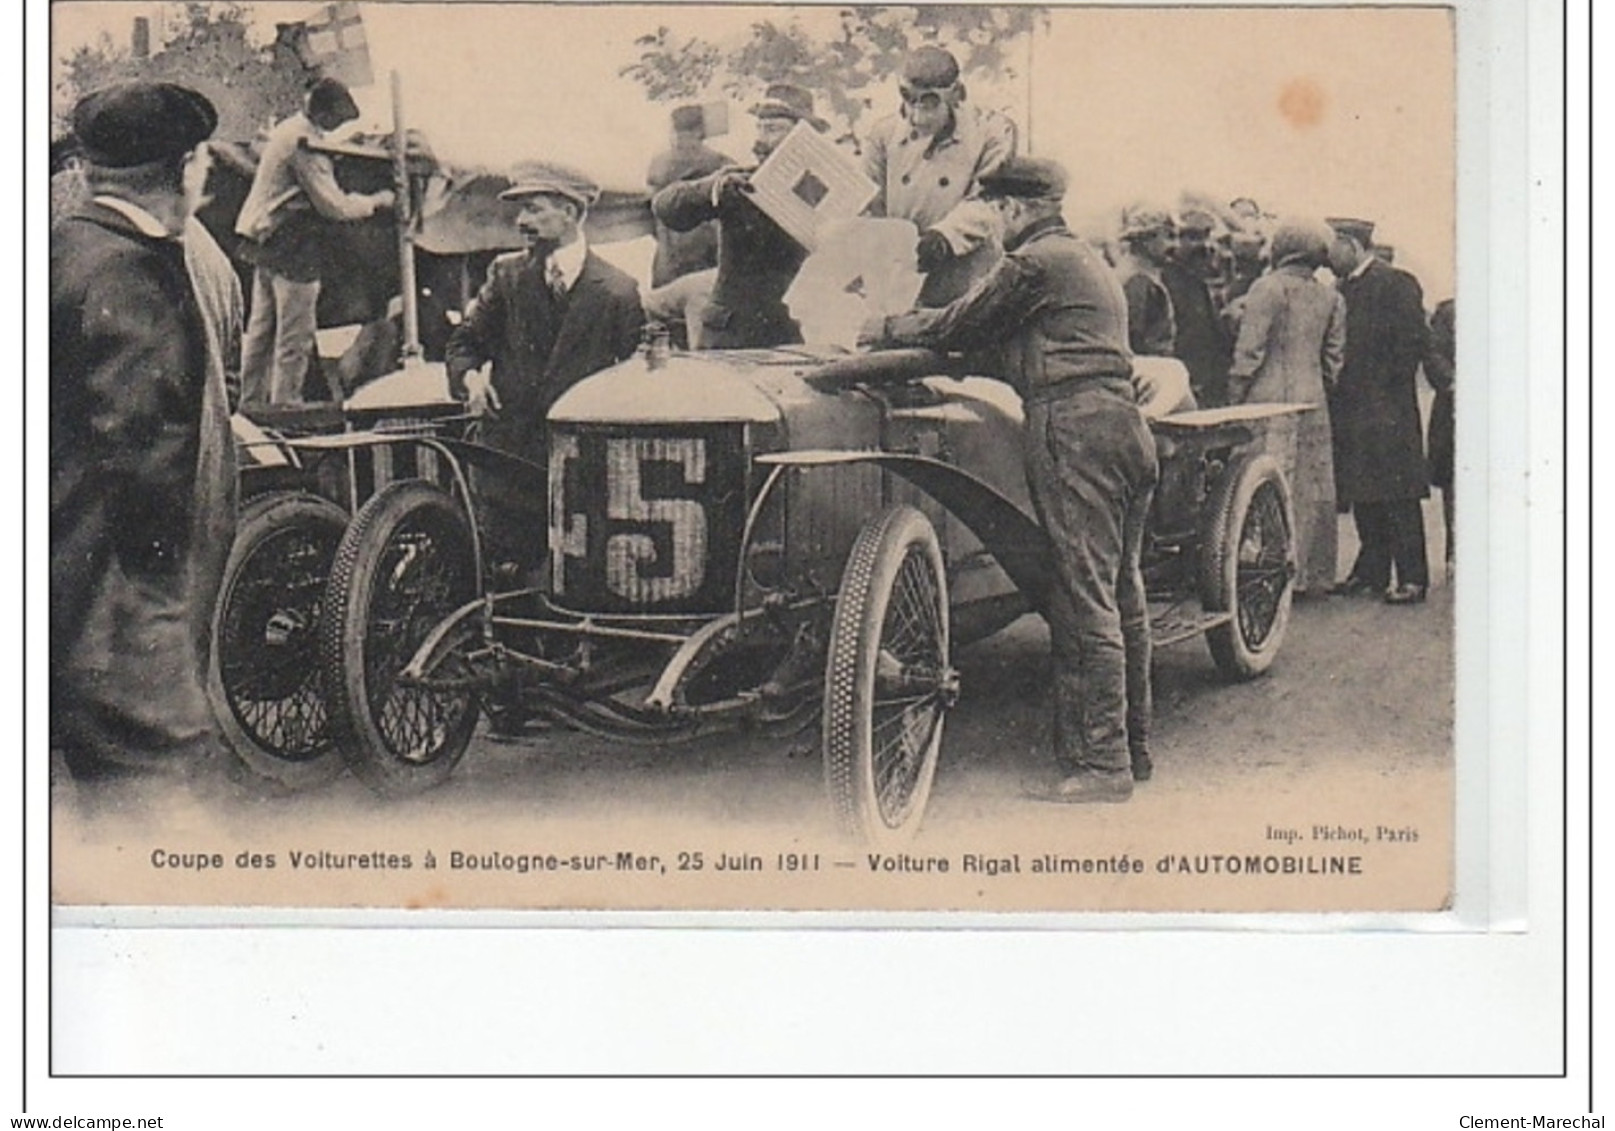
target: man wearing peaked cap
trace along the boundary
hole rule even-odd
[[[802,341],[800,329],[783,300],[808,251],[751,200],[750,170],[727,167],[706,176],[672,183],[653,196],[652,211],[658,222],[677,232],[688,232],[716,219],[718,225],[717,274],[702,317],[701,346],[714,349],[763,348]],[[822,132],[828,125],[815,114],[812,93],[797,85],[778,82],[767,87],[763,98],[751,107],[757,134],[752,152],[765,161],[800,121]]]
[[[528,244],[526,250],[498,256],[490,265],[487,278],[448,341],[445,358],[451,392],[480,417],[483,442],[545,468],[548,460],[544,432],[547,410],[572,384],[633,354],[645,320],[636,281],[591,251],[583,229],[584,218],[601,193],[597,183],[581,172],[551,163],[519,165],[502,198],[520,203],[517,225]],[[542,563],[548,519],[543,496],[492,471],[478,476],[479,500],[486,509],[491,554],[497,566],[511,565],[519,578]]]
[[[1330,401],[1337,502],[1350,507],[1362,547],[1342,590],[1352,593],[1380,593],[1391,604],[1420,604],[1425,598],[1429,580],[1421,501],[1428,493],[1428,475],[1416,389],[1416,374],[1428,348],[1429,330],[1424,317],[1422,290],[1413,276],[1382,261],[1372,253],[1374,224],[1359,219],[1333,218],[1327,221],[1335,233],[1329,259],[1346,306],[1345,359]]]
[[[1326,220],[1327,225],[1337,234],[1355,240],[1365,248],[1372,247],[1375,228],[1373,221],[1351,218],[1333,217]]]
[[[235,230],[243,238],[241,255],[256,264],[242,362],[242,397],[244,404],[280,404],[300,401],[315,342],[316,308],[321,285],[322,250],[329,224],[360,222],[393,205],[392,190],[349,194],[337,183],[330,157],[309,146],[359,116],[359,109],[344,84],[327,77],[316,82],[305,95],[303,110],[286,118],[269,131],[249,193],[238,216]]]
[[[926,306],[943,306],[963,293],[1002,254],[993,213],[978,197],[981,181],[1017,152],[1017,130],[1010,118],[967,102],[958,62],[951,53],[935,45],[923,45],[906,56],[899,79],[900,112],[875,122],[863,144],[864,171],[879,190],[869,209],[869,214],[911,220],[920,231],[917,261],[926,278],[919,301]]]
[[[52,228],[50,251],[50,667],[52,743],[76,778],[109,780],[142,773],[190,777],[217,772],[217,735],[203,688],[195,613],[199,592],[209,589],[203,532],[229,528],[232,494],[217,481],[202,482],[199,467],[233,480],[227,417],[217,396],[210,398],[209,337],[188,267],[184,237],[190,210],[186,185],[189,157],[212,132],[217,115],[202,94],[174,84],[139,82],[111,87],[85,96],[72,113],[88,197]]]
[[[1146,517],[1158,474],[1154,440],[1137,407],[1126,327],[1126,300],[1107,262],[1068,228],[1060,210],[1067,179],[1063,167],[1047,160],[1015,158],[983,181],[983,193],[1000,213],[1006,253],[970,291],[942,310],[919,310],[884,320],[876,337],[879,344],[957,350],[996,346],[996,375],[1018,389],[1026,408],[1025,461],[1033,502],[1053,549],[1053,583],[1047,593],[1034,596],[1049,619],[1055,673],[1053,727],[1059,777],[1037,796],[1058,802],[1120,802],[1131,798],[1134,780],[1150,777],[1150,635],[1140,562]]]

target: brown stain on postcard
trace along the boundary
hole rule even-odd
[[[1324,116],[1326,107],[1326,97],[1322,88],[1316,81],[1303,76],[1291,80],[1284,84],[1278,96],[1277,107],[1280,113],[1291,126],[1297,129],[1309,129],[1319,124]]]

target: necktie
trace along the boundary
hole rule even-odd
[[[563,272],[559,264],[552,259],[549,263],[547,270],[547,281],[552,294],[558,298],[564,298],[568,292]]]

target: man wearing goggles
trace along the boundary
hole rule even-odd
[[[870,215],[909,219],[920,229],[919,268],[927,277],[920,299],[923,306],[943,306],[960,295],[1002,255],[993,211],[977,198],[981,178],[993,172],[1017,152],[1017,127],[1005,116],[967,104],[958,62],[949,51],[927,44],[908,55],[900,74],[901,111],[874,124],[863,148],[865,172],[880,190],[869,208]]]

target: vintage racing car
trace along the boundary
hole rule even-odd
[[[412,792],[445,780],[466,750],[481,716],[512,730],[533,716],[627,742],[670,743],[725,725],[787,730],[820,719],[826,785],[837,826],[871,843],[910,836],[920,823],[935,774],[945,718],[961,692],[954,651],[1046,605],[1051,552],[1031,510],[1020,457],[1021,402],[1005,384],[961,373],[958,360],[914,349],[853,356],[808,348],[672,354],[656,345],[568,390],[549,414],[549,466],[534,466],[466,440],[442,403],[311,437],[263,437],[252,443],[281,462],[272,485],[247,506],[216,620],[212,687],[234,745],[257,771],[293,786],[321,781],[344,766],[382,793]],[[1217,667],[1237,679],[1269,667],[1286,633],[1294,571],[1291,506],[1284,472],[1258,443],[1265,423],[1293,406],[1255,405],[1154,418],[1163,463],[1145,560],[1157,644],[1205,635]],[[490,562],[475,485],[484,473],[520,481],[548,506],[547,562]]]

